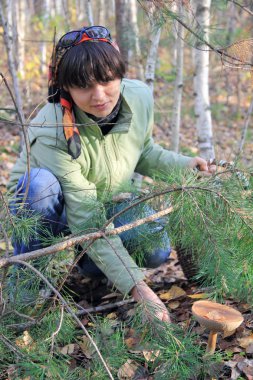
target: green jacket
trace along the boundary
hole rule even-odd
[[[96,219],[96,209],[88,206],[87,200],[99,199],[104,192],[114,192],[125,183],[130,180],[134,172],[149,176],[158,171],[168,171],[176,165],[181,167],[186,166],[191,158],[176,154],[165,149],[154,143],[152,138],[153,116],[153,98],[149,87],[140,81],[124,79],[121,86],[121,91],[123,99],[117,123],[107,135],[103,136],[99,127],[95,122],[88,118],[86,114],[75,106],[76,122],[79,126],[82,148],[82,154],[74,161],[67,152],[67,145],[62,126],[62,113],[60,104],[53,105],[49,103],[42,108],[31,124],[29,131],[29,138],[31,150],[31,167],[48,169],[57,177],[61,185],[65,200],[68,225],[73,234],[82,231],[90,218]],[[97,265],[122,293],[128,293],[136,283],[144,278],[143,272],[136,264],[123,246],[119,236],[109,237],[109,242],[102,238],[95,241],[87,253]],[[13,192],[20,177],[27,169],[25,148],[12,171],[8,189]]]

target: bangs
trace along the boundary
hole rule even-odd
[[[117,78],[122,79],[125,74],[125,66],[120,54],[113,46],[106,42],[99,42],[87,41],[71,48],[63,57],[58,70],[58,81],[60,88],[67,87],[74,87],[85,88],[97,82],[99,83],[111,81]]]

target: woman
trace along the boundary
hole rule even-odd
[[[98,228],[98,206],[102,215],[108,214],[101,202],[105,194],[115,192],[131,179],[134,172],[150,176],[158,172],[167,172],[175,167],[196,167],[205,172],[210,171],[205,160],[199,157],[191,158],[168,151],[155,144],[152,138],[153,116],[153,99],[149,88],[141,81],[124,79],[125,67],[117,47],[113,43],[109,31],[100,25],[66,33],[57,43],[52,59],[49,92],[49,103],[42,108],[31,124],[29,131],[31,173],[26,207],[40,213],[47,227],[55,236],[68,229],[73,233],[78,233],[89,227]],[[169,321],[169,315],[163,304],[153,291],[145,284],[143,272],[137,265],[125,247],[127,238],[114,237],[97,239],[87,251],[80,263],[84,273],[93,275],[102,271],[123,294],[130,292],[136,300],[149,300],[160,309],[156,312],[160,319]],[[27,182],[27,171],[26,153],[24,149],[12,172],[9,187],[11,191],[18,191],[18,204],[24,193]],[[167,246],[150,252],[146,259],[146,266],[149,266],[149,257],[153,258],[157,266],[166,260],[170,251],[168,240]],[[14,253],[18,254],[34,250],[42,247],[42,242],[38,237],[27,244],[14,242]],[[122,220],[114,220],[115,226],[122,224]],[[129,239],[134,240],[134,231]]]

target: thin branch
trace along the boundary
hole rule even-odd
[[[2,334],[0,334],[0,339],[8,348],[10,350],[13,352],[20,358],[24,357],[23,353],[18,350],[12,343],[9,339]]]
[[[57,328],[56,331],[54,331],[51,337],[52,341],[51,343],[51,347],[50,354],[53,355],[55,339],[56,335],[58,335],[61,329],[63,321],[64,313],[64,308],[62,304],[61,309],[61,314],[59,323]]]
[[[25,143],[26,150],[27,164],[27,184],[24,195],[23,199],[23,203],[25,203],[27,196],[29,188],[30,176],[30,145],[28,140],[27,131],[25,127],[23,118],[20,112],[14,97],[6,79],[2,73],[0,71],[0,76],[1,76],[6,87],[10,95],[15,108],[19,119],[23,134]]]
[[[253,13],[250,9],[234,0],[227,0],[229,1],[236,5],[252,16],[253,16]]]
[[[253,111],[253,97],[252,99],[249,108],[247,112],[245,120],[244,125],[242,132],[241,140],[239,146],[237,154],[237,157],[239,157],[242,153],[245,142],[246,137],[250,120],[251,115]]]
[[[112,236],[120,234],[120,233],[131,229],[135,227],[145,223],[149,221],[152,221],[173,211],[171,207],[166,209],[149,216],[142,219],[111,230],[101,231],[96,232],[71,238],[61,242],[48,247],[18,255],[20,260],[26,261],[27,260],[32,260],[36,258],[45,256],[50,255],[68,248],[76,244],[91,240],[95,240],[101,238],[105,236]],[[9,258],[4,258],[0,259],[0,268],[7,266],[16,262],[15,256],[13,256]]]
[[[110,380],[115,380],[114,379],[109,369],[98,348],[96,344],[85,327],[80,320],[72,310],[71,308],[59,292],[55,288],[47,279],[43,274],[30,264],[17,258],[16,258],[14,259],[13,259],[15,263],[23,265],[27,267],[35,273],[39,278],[45,282],[48,287],[55,293],[61,302],[63,306],[77,323],[81,329],[82,329],[92,345],[93,345],[101,361],[104,366],[107,373],[108,373]]]
[[[30,252],[25,253],[19,255],[20,260],[32,260],[36,258],[45,256],[50,255],[68,248],[76,244],[85,242],[86,241],[95,240],[101,238],[105,236],[114,236],[140,225],[150,221],[153,221],[172,212],[173,211],[171,207],[136,221],[111,230],[101,230],[96,232],[70,238],[58,243],[51,246]],[[181,186],[176,188],[170,189],[166,189],[162,191],[148,195],[130,205],[123,210],[116,214],[108,221],[104,227],[108,225],[108,222],[113,220],[117,216],[129,209],[145,201],[152,199],[156,197],[174,192],[182,191],[197,190],[211,193],[221,198],[224,203],[228,204],[231,210],[234,214],[238,214],[235,209],[231,206],[229,201],[218,191],[209,188],[198,186]],[[10,265],[16,262],[14,256],[9,258],[4,258],[0,259],[0,268]],[[249,225],[243,215],[242,216],[239,212],[239,216],[244,224],[253,232],[253,228]]]

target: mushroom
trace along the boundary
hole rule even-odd
[[[195,317],[200,324],[205,327],[210,331],[207,346],[206,353],[213,354],[215,350],[216,346],[217,336],[218,332],[233,332],[243,321],[243,317],[241,313],[231,307],[214,302],[206,300],[201,300],[193,303],[192,308],[192,312]]]

